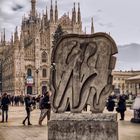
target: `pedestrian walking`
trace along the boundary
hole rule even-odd
[[[9,100],[7,93],[4,93],[2,96],[1,103],[2,115],[2,119],[1,123],[4,123],[4,121],[8,122],[8,111],[10,102],[10,98]],[[5,116],[6,114],[6,118]]]
[[[40,100],[40,106],[39,104],[41,112],[40,115],[39,121],[39,125],[42,125],[42,122],[47,115],[47,121],[50,120],[50,114],[51,110],[50,107],[51,109],[50,104],[50,102],[49,95],[50,97],[49,92],[45,92],[47,93],[44,93],[44,95]]]
[[[32,109],[33,110],[32,106],[34,103],[33,101],[32,103],[31,96],[28,94],[27,94],[24,99],[25,103],[25,108],[27,116],[25,118],[22,123],[23,123],[24,126],[26,122],[27,119],[28,121],[28,125],[32,125],[30,122],[30,117]]]
[[[121,116],[120,120],[124,120],[125,116],[126,106],[125,98],[122,96],[119,97],[118,105],[116,109],[117,112],[120,113],[120,118]]]

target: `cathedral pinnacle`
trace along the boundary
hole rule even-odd
[[[86,26],[85,28],[85,35],[86,33]]]
[[[13,33],[11,33],[11,47],[13,44]]]
[[[55,22],[59,21],[58,20],[58,12],[57,5],[57,1],[55,1]]]
[[[4,29],[3,40],[3,41],[4,46],[6,41],[5,38],[5,27]]]
[[[76,13],[75,6],[75,2],[74,5],[72,12],[72,23],[75,24],[76,24]]]
[[[18,35],[18,29],[17,25],[15,30],[14,37],[14,42],[18,41],[19,40]]]
[[[46,7],[46,16],[45,21],[48,22],[48,16],[47,5]]]
[[[34,17],[36,16],[36,0],[31,0],[31,16]]]
[[[52,0],[51,0],[51,4],[50,15],[50,22],[53,22],[53,11]]]
[[[78,19],[78,24],[82,23],[81,22],[81,16],[80,7],[80,3],[78,3],[78,17],[77,21]]]
[[[91,19],[91,34],[95,33],[94,32],[94,27],[93,20],[93,16]]]
[[[44,17],[45,19],[44,10],[42,13],[42,22],[41,27],[42,25],[42,30],[44,33],[45,27],[45,21]]]

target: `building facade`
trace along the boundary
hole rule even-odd
[[[0,46],[1,50],[2,70],[2,92],[6,92],[17,95],[29,93],[30,94],[41,94],[46,91],[49,87],[49,81],[51,64],[50,60],[51,56],[53,36],[59,24],[65,33],[70,33],[83,34],[80,7],[78,2],[78,10],[76,9],[75,2],[72,10],[71,19],[68,13],[59,18],[58,15],[59,12],[57,6],[57,0],[54,7],[51,0],[50,10],[46,9],[46,12],[41,15],[37,12],[36,7],[36,0],[31,0],[31,9],[30,13],[28,17],[23,17],[21,27],[21,31],[19,35],[17,26],[14,35],[11,36],[10,42],[5,41],[5,30],[1,36],[1,42]],[[91,28],[91,32],[94,33],[93,20],[92,18]]]
[[[135,77],[139,77],[137,76],[140,75],[140,71],[135,71],[131,70],[133,71],[113,71],[112,76],[113,74],[113,80],[114,90],[115,94],[131,94],[136,95],[140,88],[140,86]]]

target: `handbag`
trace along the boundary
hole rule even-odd
[[[117,112],[120,112],[120,110],[118,106],[116,109]]]

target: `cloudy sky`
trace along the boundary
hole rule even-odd
[[[90,29],[91,17],[95,18],[94,19],[94,27],[96,32],[100,31],[109,33],[109,32],[116,42],[117,45],[121,45],[133,43],[139,43],[140,45],[140,20],[139,16],[140,10],[139,5],[140,7],[140,0],[57,0],[58,2],[59,16],[60,16],[65,13],[69,12],[71,13],[73,5],[73,2],[77,2],[76,3],[80,2],[81,11],[82,15],[83,27],[83,31],[85,27],[87,28],[87,32],[90,33]],[[9,32],[13,32],[15,28],[15,26],[20,25],[23,14],[28,15],[30,10],[30,0],[0,0],[0,32],[5,26],[7,34],[7,39],[10,34],[12,34]],[[37,0],[37,10],[42,13],[42,10],[45,10],[46,6],[50,9],[50,0]],[[55,0],[53,0],[54,4]],[[140,69],[139,66],[138,69]]]

